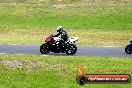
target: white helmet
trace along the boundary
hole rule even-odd
[[[62,26],[58,26],[56,30],[58,32],[62,32],[63,31],[63,27]]]
[[[131,38],[130,43],[132,43],[132,39]]]

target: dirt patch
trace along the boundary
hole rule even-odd
[[[61,8],[62,9],[66,7],[66,5],[53,5],[53,7],[57,8]]]
[[[55,4],[51,6],[54,8],[60,9],[64,9],[70,7],[74,7],[74,5],[70,4]]]
[[[43,63],[42,62],[38,62],[32,61],[27,62],[15,60],[2,60],[1,62],[0,60],[0,64],[7,66],[9,66],[10,68],[14,68],[17,69],[15,68],[23,69],[21,68],[31,69],[43,67]]]
[[[35,70],[39,69],[47,71],[52,71],[50,70],[55,71],[64,71],[65,69],[64,70],[65,67],[63,63],[61,62],[57,62],[51,63],[36,61],[25,61],[11,60],[1,60],[0,63],[0,65],[6,66],[13,69],[24,69],[31,70],[35,69]]]
[[[2,60],[4,61],[0,61],[0,64],[8,66],[12,68],[22,68],[23,66],[22,62],[15,60]]]

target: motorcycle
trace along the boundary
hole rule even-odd
[[[125,47],[125,51],[127,54],[131,54],[132,52],[132,40],[130,40],[130,44],[129,44]]]
[[[77,40],[78,42],[78,37],[74,37],[68,38],[68,40],[63,44],[64,45],[60,44],[59,40],[61,40],[61,38],[59,37],[54,37],[52,35],[48,36],[45,40],[45,43],[40,46],[40,52],[43,54],[48,54],[49,52],[60,53],[66,53],[68,55],[74,55],[76,53],[77,49],[77,46],[74,44]]]

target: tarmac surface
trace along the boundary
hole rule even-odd
[[[111,57],[115,57],[128,58],[132,58],[132,54],[126,54],[124,49],[126,48],[124,47],[120,47],[104,46],[78,46],[78,50],[76,54],[72,56],[96,56]],[[0,54],[17,54],[21,55],[25,54],[29,54],[42,55],[39,51],[40,51],[40,46],[36,45],[24,45],[10,44],[11,45],[4,44],[6,45],[2,44],[0,46]],[[49,55],[53,56],[69,56],[64,53],[50,53],[46,55],[51,56]]]

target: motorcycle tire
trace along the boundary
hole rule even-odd
[[[72,44],[69,44],[66,48],[66,54],[69,55],[74,55],[76,53],[77,49],[76,45]]]
[[[128,54],[131,54],[132,52],[132,50],[130,46],[128,44],[125,48],[125,52]]]
[[[50,52],[50,48],[49,47],[47,44],[42,44],[40,47],[40,51],[42,54],[46,54]]]

